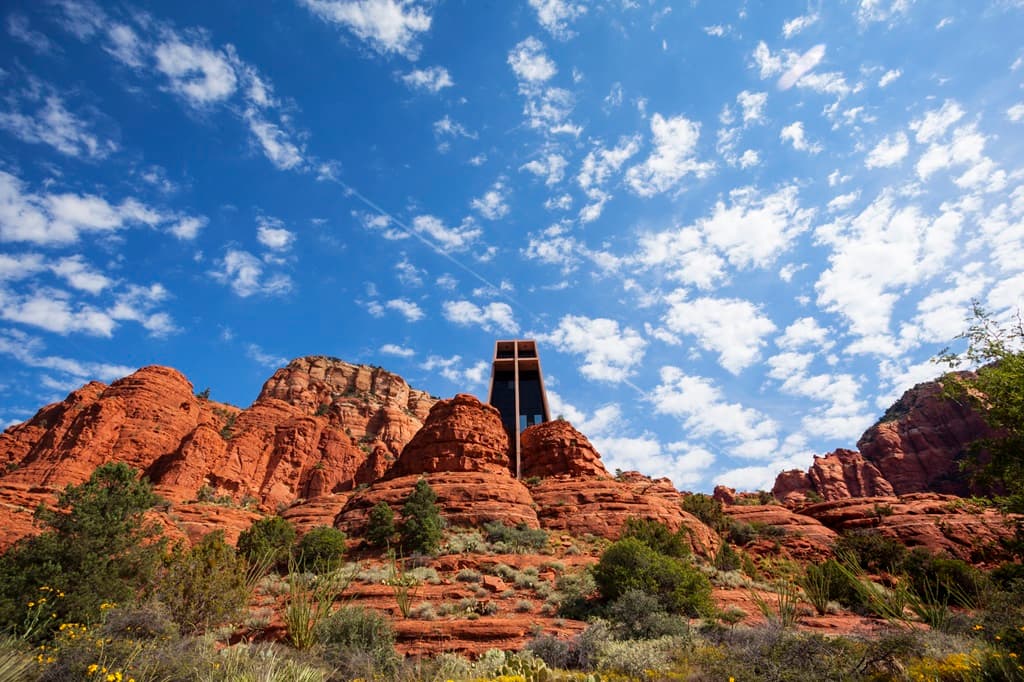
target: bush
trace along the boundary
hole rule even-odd
[[[613,602],[629,590],[637,590],[659,597],[667,612],[698,616],[710,614],[713,609],[711,598],[711,586],[707,578],[690,564],[678,559],[660,554],[636,538],[626,538],[615,543],[606,550],[592,570],[595,581],[602,597],[607,602]]]
[[[203,537],[199,543],[187,551],[178,546],[165,561],[156,592],[158,599],[166,605],[182,632],[195,633],[231,619],[245,607],[250,593],[246,581],[246,561],[238,556],[233,548],[225,543],[223,531],[216,531]]]
[[[626,520],[621,533],[621,538],[633,537],[639,540],[663,555],[680,558],[690,556],[689,533],[684,529],[673,532],[664,524],[657,521],[632,517]]]
[[[484,533],[489,542],[502,545],[505,550],[515,553],[534,552],[546,548],[548,544],[548,534],[542,529],[531,529],[523,522],[512,528],[499,521],[484,524]]]
[[[394,512],[386,502],[382,501],[373,507],[369,513],[365,536],[366,541],[370,546],[381,548],[388,546],[394,537],[396,532]]]
[[[728,519],[724,513],[721,502],[706,494],[698,493],[682,497],[681,508],[691,514],[713,529],[720,532],[727,526]]]
[[[395,634],[387,618],[375,611],[356,607],[343,607],[322,622],[317,629],[317,638],[323,647],[323,657],[336,668],[340,679],[375,679],[377,674],[387,676],[397,668],[399,660],[394,648]]]
[[[617,633],[624,639],[654,639],[665,636],[680,636],[688,633],[688,623],[676,616],[669,615],[664,609],[656,596],[639,590],[632,589],[625,592],[608,606],[607,613],[609,618],[616,626]]]
[[[457,581],[470,583],[479,583],[482,579],[482,575],[478,570],[467,568],[459,571],[459,573],[455,576]]]
[[[961,560],[933,554],[923,548],[915,548],[903,561],[902,567],[907,576],[916,595],[929,603],[949,604],[966,607],[972,606],[985,586],[985,576],[972,566]]]
[[[138,472],[123,463],[109,463],[97,468],[88,481],[78,486],[70,485],[59,495],[56,510],[39,507],[35,518],[49,528],[41,534],[18,541],[0,560],[0,628],[10,628],[21,624],[25,614],[25,602],[45,587],[65,596],[49,600],[46,611],[55,614],[50,623],[69,622],[89,623],[96,619],[103,603],[127,603],[149,583],[165,549],[158,527],[144,520],[143,513],[159,501],[147,481],[138,479]]]
[[[566,669],[572,666],[575,662],[572,649],[569,642],[557,638],[550,635],[542,635],[535,638],[526,644],[525,650],[542,660],[551,669]]]
[[[737,680],[751,680],[796,681],[861,679],[850,674],[856,667],[862,664],[862,646],[844,638],[802,634],[780,628],[723,629],[718,634],[722,641],[722,646],[700,648],[695,659],[696,666],[705,674],[699,680],[723,680],[733,677]]]
[[[281,570],[286,568],[296,536],[296,531],[290,522],[279,516],[257,519],[249,528],[241,533],[238,539],[237,546],[239,553],[253,563],[262,564],[267,562]]]
[[[336,528],[325,526],[319,526],[310,530],[300,539],[295,548],[297,566],[303,571],[326,572],[332,570],[340,566],[347,548],[345,534]]]
[[[714,561],[715,568],[721,571],[734,571],[739,569],[741,565],[741,557],[729,543],[723,541],[720,549],[716,554]]]
[[[436,504],[436,495],[425,479],[420,479],[406,500],[402,509],[403,521],[400,532],[402,546],[406,551],[433,554],[437,551],[442,535],[443,522]]]
[[[893,573],[900,571],[907,554],[906,547],[900,543],[872,531],[852,531],[839,537],[834,544],[833,549],[838,557],[853,556],[861,568],[870,572],[878,572],[883,571]]]
[[[808,600],[819,614],[823,615],[827,612],[829,602],[834,601],[849,607],[862,606],[862,600],[856,586],[852,584],[849,574],[835,561],[830,559],[820,564],[808,564],[802,577],[797,580],[804,590]]]

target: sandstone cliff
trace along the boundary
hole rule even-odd
[[[866,431],[857,443],[857,451],[841,449],[815,459],[808,472],[793,470],[781,473],[777,478],[772,492],[777,499],[786,503],[798,503],[809,499],[837,500],[859,497],[904,495],[929,492],[962,496],[974,492],[960,466],[967,456],[969,445],[977,439],[993,435],[982,418],[967,405],[942,397],[942,383],[934,381],[917,385],[908,391],[890,408],[879,422]]]

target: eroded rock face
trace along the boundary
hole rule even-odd
[[[506,472],[502,474],[474,471],[453,471],[412,475],[384,479],[351,496],[335,519],[335,525],[347,533],[359,535],[364,532],[370,510],[379,502],[385,502],[396,512],[396,522],[400,519],[402,507],[418,481],[423,477],[435,492],[439,509],[450,527],[480,527],[483,523],[498,521],[512,527],[523,524],[531,528],[541,527],[528,488]]]
[[[579,477],[610,478],[598,454],[587,438],[565,420],[553,420],[529,427],[520,435],[522,478],[564,475]]]
[[[831,501],[807,506],[800,510],[802,515],[816,519],[824,525],[837,531],[872,529],[909,547],[923,547],[933,552],[944,552],[952,556],[976,563],[994,562],[1008,557],[1002,541],[1014,537],[1016,517],[1005,517],[994,509],[980,507],[958,496],[929,493],[918,493],[902,496],[888,496]]]
[[[832,555],[831,545],[838,536],[836,532],[814,517],[797,513],[779,505],[738,505],[724,507],[723,511],[736,520],[755,525],[776,526],[785,534],[777,539],[784,555],[801,561],[819,561]],[[752,549],[757,554],[760,549],[767,553],[774,553],[774,540],[763,546],[755,545]]]
[[[591,534],[614,540],[619,538],[625,522],[632,517],[656,520],[675,530],[685,527],[689,531],[691,547],[695,553],[709,557],[719,550],[721,541],[716,533],[680,507],[681,495],[667,479],[652,480],[635,472],[626,472],[618,480],[610,478],[591,478],[583,479],[563,475],[546,478],[530,489],[539,509],[538,513],[542,527],[575,535]]]
[[[433,406],[423,426],[406,446],[398,459],[385,476],[391,478],[439,472],[481,472],[510,475],[509,460],[509,441],[497,409],[468,394],[460,394],[449,400],[441,400]]]
[[[380,478],[421,425],[434,401],[425,393],[411,389],[401,378],[384,370],[318,356],[297,359],[271,376],[254,404],[245,410],[195,396],[192,384],[178,371],[165,367],[146,367],[108,386],[95,381],[70,394],[64,401],[44,407],[31,420],[0,433],[0,459],[8,470],[0,476],[0,545],[7,545],[31,531],[31,509],[40,502],[50,503],[63,486],[85,482],[98,465],[113,461],[124,462],[144,472],[161,496],[179,505],[196,500],[201,488],[213,497],[256,506],[266,512],[302,499],[345,491]]]
[[[811,493],[825,500],[838,500],[853,497],[888,496],[927,492],[967,495],[972,492],[967,475],[959,468],[972,441],[993,435],[981,417],[968,406],[942,397],[942,383],[934,381],[920,384],[909,390],[889,409],[881,421],[866,431],[857,443],[858,452],[840,449],[823,457],[816,457],[808,472],[788,471],[778,475],[773,491],[776,498],[787,503],[802,503]]]

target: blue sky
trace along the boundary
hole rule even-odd
[[[297,355],[320,354],[384,366],[434,394],[485,393],[495,338],[536,337],[554,407],[594,441],[609,467],[670,476],[679,488],[709,491],[717,482],[749,489],[769,486],[776,472],[855,441],[903,390],[938,373],[928,360],[964,328],[972,297],[1004,316],[1021,306],[1024,286],[1024,2],[866,0],[839,2],[666,2],[662,0],[298,0],[120,4],[67,0],[3,4],[0,66],[0,422],[15,423],[89,379],[109,381],[147,364],[173,365],[217,399],[248,406],[273,370]]]

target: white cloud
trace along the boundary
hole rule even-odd
[[[423,90],[434,93],[438,93],[443,89],[447,87],[452,87],[454,84],[447,69],[443,67],[435,66],[424,69],[416,69],[406,74],[401,77],[404,83],[411,88]]]
[[[818,22],[820,17],[817,13],[799,16],[784,23],[782,30],[784,37],[788,39],[801,32],[808,27]]]
[[[855,203],[860,197],[860,190],[836,196],[828,202],[827,207],[831,212],[841,211],[845,210]]]
[[[525,170],[539,177],[544,177],[546,186],[553,186],[562,181],[568,163],[564,156],[552,153],[544,155],[521,166],[519,170]]]
[[[826,49],[825,44],[818,44],[808,50],[802,55],[795,59],[786,71],[779,79],[777,85],[782,90],[786,90],[790,88],[819,64],[824,57]]]
[[[932,142],[943,136],[948,128],[960,120],[966,114],[957,102],[953,100],[946,100],[941,108],[929,111],[921,118],[911,122],[910,127],[916,134],[916,142],[921,143],[927,143]]]
[[[462,366],[462,358],[459,354],[448,358],[432,355],[420,366],[423,370],[432,371],[437,370],[441,376],[453,383],[462,386],[484,386],[490,365],[485,361],[479,361],[467,369]]]
[[[301,166],[304,161],[303,150],[291,140],[289,134],[279,126],[272,123],[260,115],[255,108],[249,108],[245,114],[245,120],[249,128],[265,155],[278,170],[287,170]]]
[[[504,181],[499,178],[485,194],[472,200],[471,205],[480,215],[489,220],[498,220],[509,214],[510,208],[507,202],[507,190]]]
[[[92,126],[68,110],[63,99],[52,87],[33,80],[25,91],[12,91],[7,99],[10,110],[0,112],[0,127],[25,142],[36,144],[47,144],[63,154],[70,156],[102,159],[119,150],[119,146],[114,140],[104,139],[91,130]]]
[[[164,336],[179,331],[170,316],[164,312],[154,312],[155,308],[169,297],[169,293],[160,283],[149,286],[131,285],[117,296],[114,305],[109,312],[112,319],[126,321],[133,321],[140,324],[154,336]]]
[[[72,287],[93,294],[98,294],[113,284],[112,280],[91,268],[80,254],[62,259],[51,266],[51,270],[58,276],[64,279]]]
[[[264,350],[258,345],[254,343],[251,343],[246,345],[246,356],[261,366],[272,369],[276,369],[285,366],[288,362],[287,358],[269,353]]]
[[[143,54],[144,46],[138,36],[132,28],[124,24],[114,23],[108,27],[107,33],[108,43],[102,48],[116,59],[124,64],[133,68],[139,68],[143,66]]]
[[[88,304],[75,304],[68,293],[57,289],[38,289],[27,295],[23,296],[0,290],[0,317],[16,323],[32,326],[62,335],[79,332],[94,336],[112,337],[117,322],[107,312]]]
[[[863,25],[877,22],[891,22],[907,14],[914,0],[860,0],[857,12],[857,18]]]
[[[411,225],[415,231],[427,236],[438,242],[441,248],[446,251],[454,251],[463,250],[476,241],[481,234],[481,230],[469,219],[463,221],[459,227],[448,227],[437,217],[430,215],[421,215],[414,218]]]
[[[766,93],[755,93],[745,90],[739,93],[736,99],[741,108],[743,123],[748,124],[762,122],[764,119],[764,110],[766,106],[768,97]]]
[[[264,219],[264,224],[259,225],[257,231],[257,239],[264,246],[272,250],[281,251],[289,249],[294,242],[296,237],[295,233],[281,227],[279,221],[268,219]]]
[[[798,197],[798,188],[794,185],[789,185],[768,196],[761,195],[753,186],[730,191],[730,206],[721,201],[716,202],[712,215],[698,223],[708,243],[724,254],[729,262],[737,268],[766,267],[772,264],[781,253],[787,250],[795,237],[808,229],[813,210],[800,208]],[[754,232],[748,228],[752,225],[758,226]]]
[[[795,150],[802,151],[806,151],[812,155],[820,152],[824,149],[820,144],[809,142],[806,138],[802,121],[797,121],[785,127],[780,132],[780,139],[784,141],[789,141]]]
[[[421,270],[408,260],[404,253],[402,260],[395,264],[395,268],[399,281],[406,287],[418,288],[423,286],[423,280],[422,276],[426,272]]]
[[[686,431],[697,437],[720,439],[733,445],[732,452],[735,456],[760,458],[774,454],[778,444],[776,434],[778,427],[775,421],[755,409],[746,407],[741,404],[728,402],[719,388],[708,378],[689,375],[677,367],[665,366],[660,369],[660,383],[651,394],[655,412],[680,418]]]
[[[614,174],[618,173],[624,163],[639,150],[640,142],[639,137],[621,137],[616,147],[608,148],[599,145],[588,153],[576,178],[578,184],[591,202],[580,210],[580,218],[583,223],[592,222],[601,216],[604,205],[613,197],[603,187]]]
[[[878,86],[881,88],[885,88],[896,80],[901,77],[902,73],[901,69],[892,69],[886,71],[878,81]]]
[[[11,37],[27,45],[40,54],[52,53],[58,48],[42,33],[31,28],[27,17],[20,14],[13,13],[8,15],[6,24],[7,32]]]
[[[1024,103],[1017,103],[1006,110],[1006,115],[1009,120],[1013,122],[1021,122],[1024,118]]]
[[[172,235],[181,240],[191,240],[196,238],[200,230],[204,228],[208,223],[208,219],[204,217],[185,216],[178,220],[167,229]]]
[[[528,37],[516,45],[514,49],[509,53],[507,61],[512,68],[518,80],[522,83],[533,85],[538,85],[552,78],[557,72],[556,65],[544,53],[544,45],[534,37]]]
[[[394,344],[383,344],[378,350],[380,354],[405,358],[409,358],[415,355],[415,351],[413,349]]]
[[[399,313],[408,321],[415,322],[424,318],[425,314],[417,303],[403,299],[391,299],[385,303],[386,307]]]
[[[270,296],[286,294],[291,291],[293,284],[291,279],[288,275],[281,273],[266,275],[263,261],[245,250],[229,248],[226,252],[224,258],[218,261],[219,269],[210,273],[214,279],[231,287],[235,294],[244,298],[257,294]]]
[[[832,332],[829,328],[822,327],[814,317],[804,317],[796,320],[787,327],[782,335],[775,339],[776,346],[784,350],[799,350],[809,346],[820,348],[826,350],[831,349],[835,343],[831,338]]]
[[[95,195],[87,195],[49,193],[40,195],[26,192],[24,182],[12,175],[0,170],[0,242],[29,242],[45,245],[75,244],[83,233],[112,233],[131,225],[155,226],[167,221],[168,217],[132,198],[126,199],[116,206]]]
[[[651,128],[653,136],[654,149],[646,161],[629,169],[626,174],[626,181],[636,194],[649,197],[673,188],[689,173],[701,178],[709,174],[714,167],[714,163],[698,161],[695,153],[700,133],[700,124],[692,121],[681,115],[666,119],[656,112],[651,119]]]
[[[945,144],[932,143],[919,159],[915,167],[918,175],[922,180],[926,180],[937,171],[957,166],[982,163],[987,159],[983,155],[986,140],[985,136],[978,132],[971,124],[956,129],[949,143]],[[974,180],[986,179],[990,173],[983,173],[983,176]],[[965,182],[964,184],[976,184],[973,182]]]
[[[519,332],[519,326],[515,321],[512,309],[507,303],[499,302],[493,302],[480,306],[466,300],[445,301],[443,305],[443,313],[446,319],[461,326],[477,325],[487,331],[497,330],[506,333],[513,334]]]
[[[878,342],[888,333],[892,310],[903,291],[942,271],[949,257],[956,252],[963,216],[951,208],[932,219],[913,204],[898,205],[895,193],[886,189],[857,216],[840,216],[833,222],[818,227],[815,232],[816,242],[831,247],[829,267],[821,273],[815,285],[818,305],[827,311],[840,313],[848,320],[851,334],[866,337],[865,344],[874,338],[873,347],[883,349],[887,346]]]
[[[225,100],[235,92],[238,79],[227,56],[220,51],[196,45],[190,45],[176,39],[158,45],[154,53],[157,69],[169,79],[171,91],[183,97],[192,106],[201,107]]]
[[[10,356],[27,366],[58,372],[72,376],[83,382],[93,379],[109,381],[126,376],[135,371],[134,367],[93,362],[86,362],[58,356],[40,355],[44,345],[41,340],[15,329],[0,330],[0,353]]]
[[[760,156],[755,150],[747,149],[743,153],[739,158],[738,161],[739,166],[744,169],[758,165],[760,162]]]
[[[416,41],[419,35],[430,29],[432,19],[425,8],[429,5],[411,0],[299,0],[299,2],[323,20],[343,26],[361,40],[366,41],[376,52],[384,54],[393,53],[414,59],[418,55],[419,47]]]
[[[574,35],[568,25],[587,12],[587,7],[581,3],[575,3],[570,0],[529,0],[530,6],[536,11],[539,23],[556,38],[566,39]]]
[[[587,379],[612,382],[620,382],[626,380],[642,360],[647,343],[640,334],[630,327],[620,327],[617,321],[606,318],[589,318],[584,316],[566,315],[559,321],[558,326],[548,333],[535,335],[539,341],[550,343],[559,351],[584,356],[580,371]]]
[[[23,279],[42,271],[47,268],[46,262],[41,254],[36,253],[8,254],[0,252],[0,282]]]
[[[766,345],[765,337],[776,330],[775,324],[753,303],[744,299],[703,297],[692,300],[687,300],[685,290],[678,290],[665,297],[669,307],[663,318],[666,327],[673,332],[694,335],[702,348],[718,353],[719,364],[733,374],[737,374],[760,359],[760,349]]]
[[[890,167],[901,162],[909,154],[909,141],[905,133],[899,132],[894,135],[883,138],[868,154],[865,161],[865,165],[868,169],[883,167]]]

